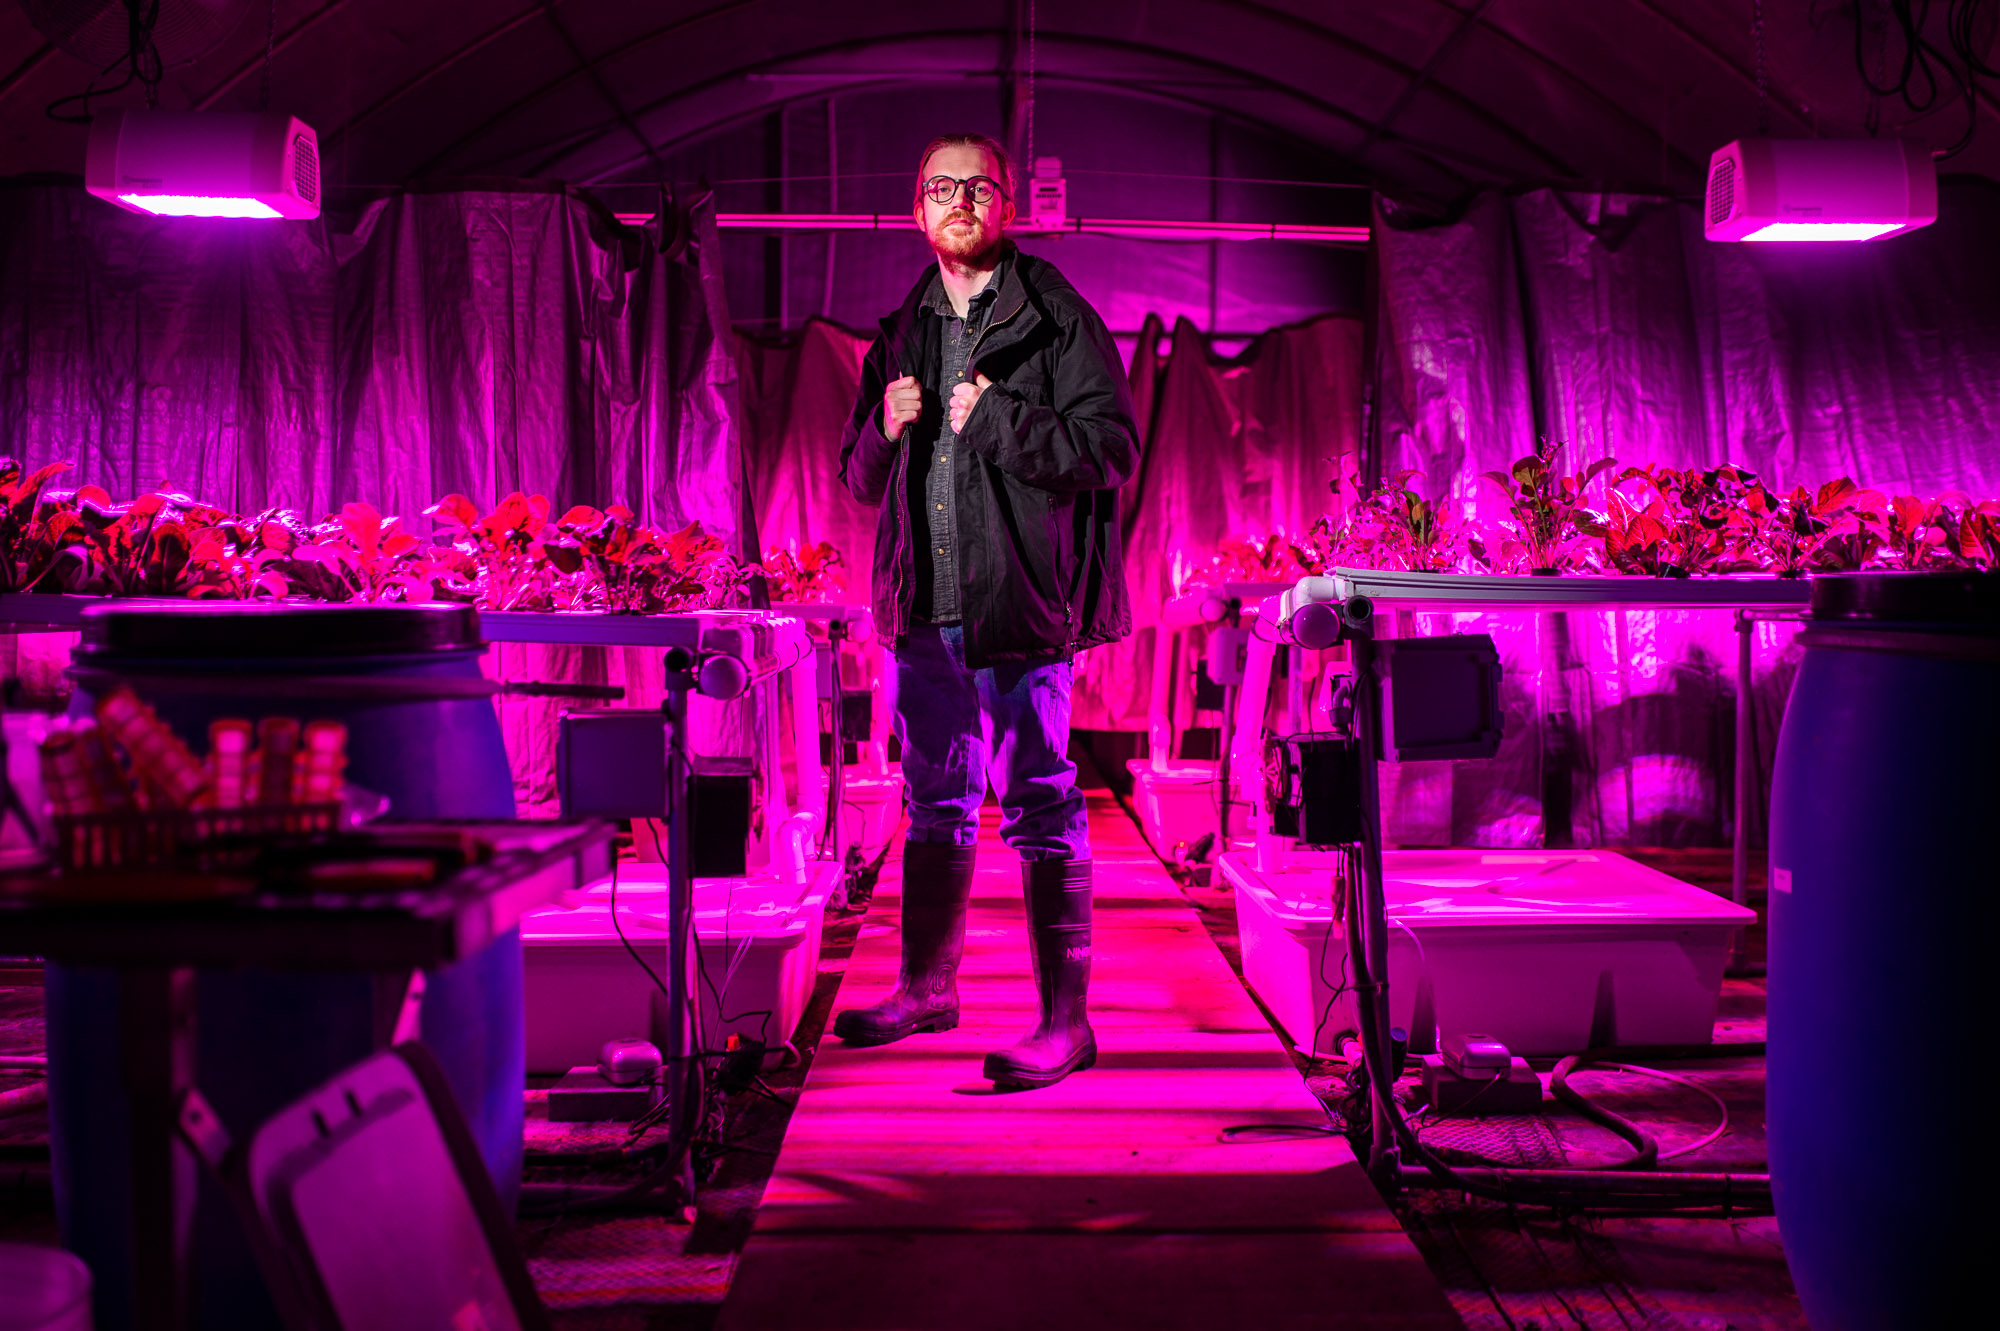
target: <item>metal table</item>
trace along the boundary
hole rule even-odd
[[[307,896],[261,892],[215,901],[183,903],[66,902],[20,895],[46,879],[0,878],[0,935],[8,952],[118,971],[122,1063],[131,1092],[134,1303],[141,1328],[180,1328],[189,1324],[186,1266],[193,1219],[194,1157],[179,1138],[179,1118],[195,1077],[195,972],[243,966],[287,970],[369,972],[377,976],[376,1041],[387,1048],[404,1018],[412,971],[441,967],[474,954],[516,925],[523,914],[608,872],[613,828],[604,822],[573,824],[489,823],[449,824],[477,832],[495,844],[494,857],[426,888],[373,893],[327,893]]]

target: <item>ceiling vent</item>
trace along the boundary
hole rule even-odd
[[[1937,192],[1934,162],[1927,146],[1898,140],[1794,140],[1744,139],[1727,145],[1712,155],[1704,211],[1704,236],[1715,241],[1857,241],[1878,239],[1927,225],[1936,220]]]
[[[91,123],[84,176],[89,192],[135,212],[169,216],[312,219],[319,215],[321,190],[316,135],[304,122],[282,113],[243,113],[115,110],[100,112]]]

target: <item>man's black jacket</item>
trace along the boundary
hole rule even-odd
[[[1101,319],[1050,263],[1015,251],[1006,265],[992,316],[970,362],[992,381],[965,423],[953,475],[961,616],[967,665],[973,668],[1076,650],[1117,640],[1130,632],[1131,618],[1122,565],[1116,490],[1138,467],[1139,445],[1129,390],[1117,350]],[[937,440],[945,416],[940,379],[941,318],[923,303],[935,269],[922,276],[899,311],[885,319],[863,362],[857,401],[843,438],[840,476],[858,502],[880,506],[873,569],[874,611],[878,631],[899,642],[910,625],[917,573],[910,528],[910,453]],[[883,397],[888,381],[914,375],[925,388],[923,415],[893,444],[882,434]]]

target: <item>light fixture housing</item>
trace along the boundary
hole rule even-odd
[[[1858,241],[1879,239],[1928,225],[1937,218],[1936,166],[1926,145],[1900,140],[1800,140],[1744,139],[1729,144],[1712,154],[1704,203],[1704,235],[1714,241]]]
[[[92,122],[87,146],[85,178],[88,192],[136,213],[171,216],[310,219],[320,215],[321,186],[316,135],[309,125],[284,113],[253,113],[114,110],[99,113]]]

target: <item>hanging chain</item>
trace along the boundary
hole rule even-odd
[[[1881,89],[1887,86],[1886,63],[1888,19],[1886,11],[1866,26],[1875,41],[1876,68],[1874,80],[1869,89],[1868,105],[1864,117],[1864,125],[1869,137],[1874,138],[1879,134],[1883,96]],[[1856,0],[1856,23],[1862,23],[1866,0]]]
[[[1768,69],[1764,29],[1763,0],[1752,0],[1752,31],[1754,48],[1755,74],[1758,102],[1758,131],[1760,137],[1768,137],[1771,129]]]
[[[1031,179],[1035,168],[1034,126],[1036,85],[1036,0],[1029,0],[1028,13],[1028,89],[1026,129],[1027,166]]]
[[[267,38],[266,51],[263,65],[259,104],[260,111],[270,110],[272,78],[272,65],[274,54],[277,0],[270,0],[267,18]]]

